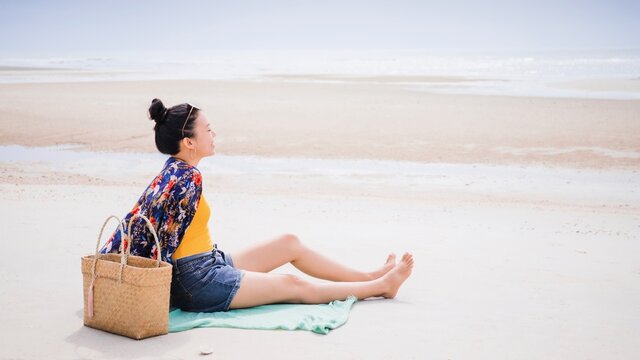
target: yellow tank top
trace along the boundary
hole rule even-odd
[[[192,221],[188,227],[182,240],[171,258],[176,259],[204,252],[209,252],[213,250],[213,245],[208,226],[208,222],[210,217],[210,210],[209,205],[204,196],[203,192],[200,198],[198,207]]]

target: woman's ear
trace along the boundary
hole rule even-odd
[[[192,143],[190,139],[185,137],[185,138],[182,139],[182,144],[184,148],[188,148],[188,147],[192,146]]]

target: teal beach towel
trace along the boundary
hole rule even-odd
[[[336,300],[328,304],[309,305],[305,304],[279,304],[265,305],[243,309],[236,309],[225,312],[201,313],[183,311],[179,309],[171,309],[169,316],[169,332],[177,332],[199,327],[217,327],[272,330],[278,329],[291,330],[307,330],[320,334],[328,334],[330,330],[335,329],[347,322],[351,307],[358,300],[354,295],[343,301]]]

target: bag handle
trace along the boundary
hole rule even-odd
[[[103,224],[101,229],[97,240],[95,256],[94,255],[92,270],[92,277],[88,292],[88,315],[91,319],[94,315],[94,300],[93,296],[94,290],[94,284],[96,276],[96,272],[97,262],[100,256],[100,241],[102,237],[103,232],[107,224],[112,218],[118,221],[118,229],[121,235],[121,244],[120,248],[122,249],[122,242],[125,237],[124,232],[122,226],[122,222],[117,216],[112,215],[107,218]]]
[[[130,254],[130,249],[132,241],[131,236],[131,227],[134,219],[139,217],[145,220],[147,228],[150,230],[154,238],[157,250],[158,255],[156,261],[156,267],[160,267],[161,253],[161,246],[158,239],[157,234],[153,225],[147,217],[139,213],[131,217],[128,224],[127,235],[128,236],[127,247],[122,253],[123,255],[121,259],[121,274],[123,266],[127,264],[128,257]]]
[[[96,250],[93,262],[92,271],[92,284],[95,277],[95,275],[97,262],[100,255],[100,241],[102,237],[103,232],[107,224],[112,218],[118,221],[118,229],[120,230],[121,238],[121,244],[120,249],[122,249],[122,241],[125,237],[124,232],[122,226],[122,222],[117,216],[112,215],[107,218],[103,224],[98,237],[96,246]]]

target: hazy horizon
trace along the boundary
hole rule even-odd
[[[414,1],[332,1],[318,2],[296,1],[234,1],[189,1],[177,5],[167,1],[145,1],[132,2],[116,1],[99,3],[75,1],[48,2],[42,1],[1,1],[3,10],[0,14],[0,52],[5,53],[40,53],[133,51],[298,50],[330,49],[341,50],[394,49],[470,50],[535,49],[542,50],[565,49],[640,49],[640,3],[629,1],[546,1],[524,4],[505,3],[495,0],[479,3],[468,1],[450,1],[445,4]]]

